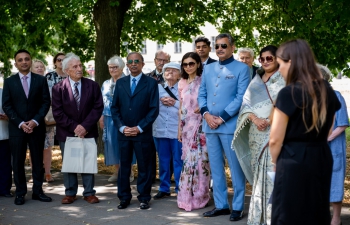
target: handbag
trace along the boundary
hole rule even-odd
[[[63,158],[63,162],[61,172],[70,173],[83,173],[94,174],[98,172],[97,167],[97,147],[96,142],[94,138],[67,137],[65,144]]]
[[[45,124],[48,125],[54,125],[56,124],[56,120],[55,122],[52,111],[52,107],[50,106],[49,110],[45,117]]]

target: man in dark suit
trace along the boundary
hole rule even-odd
[[[98,138],[98,132],[97,123],[102,114],[103,108],[103,103],[101,91],[99,85],[95,82],[89,79],[83,78],[83,67],[79,57],[70,52],[63,61],[62,65],[62,69],[68,76],[68,78],[52,87],[52,109],[56,124],[56,137],[60,143],[61,152],[63,157],[65,143],[67,137],[72,137],[77,136],[83,138]],[[78,189],[78,179],[76,173],[64,173],[65,196],[62,200],[62,204],[71,204],[77,199],[76,196]],[[94,189],[94,174],[81,173],[84,189],[83,196],[86,201],[91,204],[100,202],[95,195],[96,191]]]
[[[254,59],[254,53],[253,49],[249,48],[239,48],[237,54],[238,52],[238,61],[240,61],[248,65],[250,69],[250,76],[251,80],[254,78],[257,72],[257,70],[259,67],[253,65]]]
[[[44,194],[42,188],[44,170],[43,169],[43,153],[46,129],[45,125],[44,118],[48,111],[51,103],[49,90],[45,77],[30,72],[32,62],[30,53],[25,50],[20,50],[15,53],[15,65],[19,72],[5,80],[2,99],[3,105],[3,109],[9,120],[9,143],[13,160],[14,181],[16,186],[16,197],[14,203],[21,206],[25,201],[24,197],[27,193],[27,189],[24,166],[26,156],[27,144],[29,147],[31,156],[32,164],[33,188],[32,199],[47,202],[53,201],[52,199]]]
[[[142,55],[136,52],[128,53],[127,60],[127,65],[132,75],[120,79],[117,81],[111,108],[111,112],[114,123],[116,127],[119,131],[118,136],[119,147],[121,156],[120,167],[118,177],[118,197],[120,200],[119,209],[124,209],[129,205],[132,197],[129,178],[131,169],[130,167],[134,150],[137,159],[138,171],[137,189],[139,193],[138,198],[140,202],[140,209],[148,209],[151,197],[152,175],[152,158],[155,153],[154,145],[152,135],[152,125],[159,113],[159,99],[158,86],[156,80],[147,76],[142,73],[142,69],[144,65],[144,61]]]
[[[202,37],[198,37],[195,41],[196,52],[198,53],[201,59],[203,66],[204,67],[209,64],[214,62],[218,60],[212,59],[210,56],[209,58],[209,54],[211,51],[210,43],[212,43],[207,39],[209,38]]]

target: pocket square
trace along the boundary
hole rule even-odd
[[[233,75],[228,75],[224,78],[227,79],[234,79],[236,77]]]

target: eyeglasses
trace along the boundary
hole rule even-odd
[[[120,67],[116,66],[112,66],[107,68],[109,68],[109,70],[116,70]]]
[[[274,56],[267,56],[264,58],[265,57],[261,57],[257,60],[261,63],[264,63],[266,59],[266,61],[267,63],[275,61],[274,60]]]
[[[155,58],[158,62],[161,62],[166,63],[170,61],[167,59],[163,59]]]
[[[140,60],[138,59],[134,59],[136,60],[127,60],[127,64],[133,64],[131,63],[139,64],[140,62]]]
[[[63,58],[57,58],[57,60],[55,61],[61,62],[65,59]]]
[[[219,49],[220,45],[222,49],[225,49],[229,46],[226,44],[215,44],[215,49]]]
[[[187,63],[182,63],[182,67],[185,68],[187,68],[189,65],[190,68],[194,67],[196,63],[194,62],[191,62]]]

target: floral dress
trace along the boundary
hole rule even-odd
[[[205,134],[202,131],[202,115],[193,112],[198,108],[198,103],[197,99],[199,87],[201,82],[201,77],[197,76],[191,84],[187,84],[187,80],[181,79],[178,86],[181,103],[181,120],[180,124],[182,131],[182,154],[183,166],[180,177],[178,195],[177,197],[178,207],[189,211],[205,207],[210,198],[209,192],[210,170]]]

